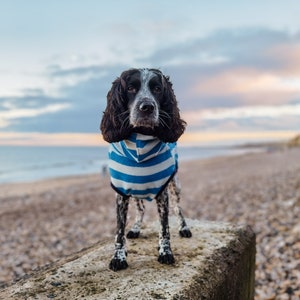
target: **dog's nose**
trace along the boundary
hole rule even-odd
[[[152,113],[154,111],[155,107],[156,106],[152,103],[147,101],[148,102],[142,102],[139,107],[139,110],[145,113]]]

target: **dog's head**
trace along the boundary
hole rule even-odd
[[[110,143],[126,139],[130,136],[132,132],[136,132],[155,136],[165,142],[173,142],[177,141],[184,131],[186,123],[180,117],[179,111],[176,98],[172,88],[172,84],[167,76],[163,75],[161,71],[156,69],[130,69],[122,73],[120,77],[113,82],[112,87],[107,96],[107,106],[103,115],[100,128],[102,132],[104,140]]]

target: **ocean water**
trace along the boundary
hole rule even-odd
[[[59,147],[5,146],[0,146],[0,183],[21,182],[28,182],[37,180],[64,176],[97,173],[101,174],[103,168],[107,163],[107,147]],[[180,160],[200,159],[219,156],[238,154],[244,150],[222,147],[206,148],[208,147],[179,147],[178,150]]]

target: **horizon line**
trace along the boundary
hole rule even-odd
[[[0,132],[0,146],[80,146],[84,147],[99,146],[104,146],[109,144],[104,141],[101,134],[93,133],[67,133],[69,132],[55,133],[27,132]],[[185,132],[178,142],[180,145],[185,146],[221,144],[221,145],[233,143],[232,145],[250,142],[273,141],[277,141],[288,140],[299,134],[299,131],[294,131],[290,130],[286,131],[269,131],[265,130],[263,131],[226,131],[222,132],[212,131],[189,131]]]

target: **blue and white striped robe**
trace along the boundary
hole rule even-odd
[[[152,136],[133,133],[128,139],[120,142],[110,144],[109,153],[109,169],[111,177],[111,184],[116,192],[124,196],[130,196],[151,201],[159,195],[159,194],[166,186],[175,174],[177,170],[177,164],[178,156],[176,150],[176,143],[165,143]]]

